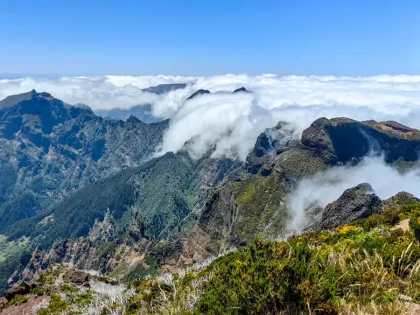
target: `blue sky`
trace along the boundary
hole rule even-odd
[[[257,74],[266,73],[306,75],[338,75],[361,76],[381,74],[420,74],[420,1],[401,0],[397,1],[321,0],[304,1],[296,0],[259,1],[213,0],[96,1],[92,0],[53,1],[39,0],[0,0],[0,73],[12,75],[26,74],[87,75],[115,74],[150,75],[158,74],[207,75],[230,73],[242,73]]]

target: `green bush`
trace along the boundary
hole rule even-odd
[[[413,211],[410,216],[410,226],[413,231],[415,236],[417,240],[420,240],[420,211]]]

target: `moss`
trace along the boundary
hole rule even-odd
[[[61,289],[63,292],[73,294],[71,293],[76,293],[80,291],[80,289],[74,286],[70,285],[66,283],[65,283],[61,285]]]

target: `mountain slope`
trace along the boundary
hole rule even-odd
[[[120,121],[106,121],[95,115],[88,107],[77,107],[68,105],[46,93],[37,93],[33,91],[26,95],[12,98],[19,103],[8,102],[8,106],[0,110],[0,232],[13,222],[33,215],[43,208],[91,182],[103,178],[124,168],[137,166],[150,156],[161,141],[163,134],[167,127],[167,121],[155,124],[146,124],[133,117],[126,122]],[[24,209],[20,213],[6,219],[6,215],[12,207]],[[30,205],[20,203],[28,198],[32,200]]]

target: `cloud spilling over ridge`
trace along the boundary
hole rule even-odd
[[[319,173],[312,177],[301,181],[295,191],[291,194],[288,206],[291,212],[292,219],[288,227],[291,231],[295,230],[299,231],[309,223],[304,211],[310,206],[318,205],[324,208],[328,204],[340,197],[344,190],[366,182],[370,184],[378,196],[383,200],[389,198],[402,191],[408,192],[420,198],[420,169],[414,169],[402,174],[384,162],[383,157],[377,156],[375,157],[366,157],[362,162],[355,166],[338,166]]]
[[[158,76],[114,76],[92,77],[26,78],[11,80],[0,80],[0,98],[34,89],[41,91],[46,91],[70,104],[83,103],[95,109],[127,108],[141,104],[151,104],[153,116],[163,119],[171,118],[170,127],[157,154],[180,150],[188,140],[188,147],[194,156],[200,156],[209,148],[216,148],[215,155],[237,156],[244,159],[253,146],[258,135],[266,128],[274,126],[281,119],[294,125],[298,134],[317,118],[324,116],[328,118],[343,116],[359,120],[396,120],[411,127],[420,128],[420,76],[409,76],[405,75],[393,76],[385,75],[372,77],[296,76],[287,76],[265,75],[255,76],[231,74],[207,77]],[[168,83],[188,83],[186,87],[160,95],[142,91],[146,87]],[[201,95],[188,101],[187,97],[200,89],[208,89],[212,94]],[[230,93],[242,86],[253,93]]]

